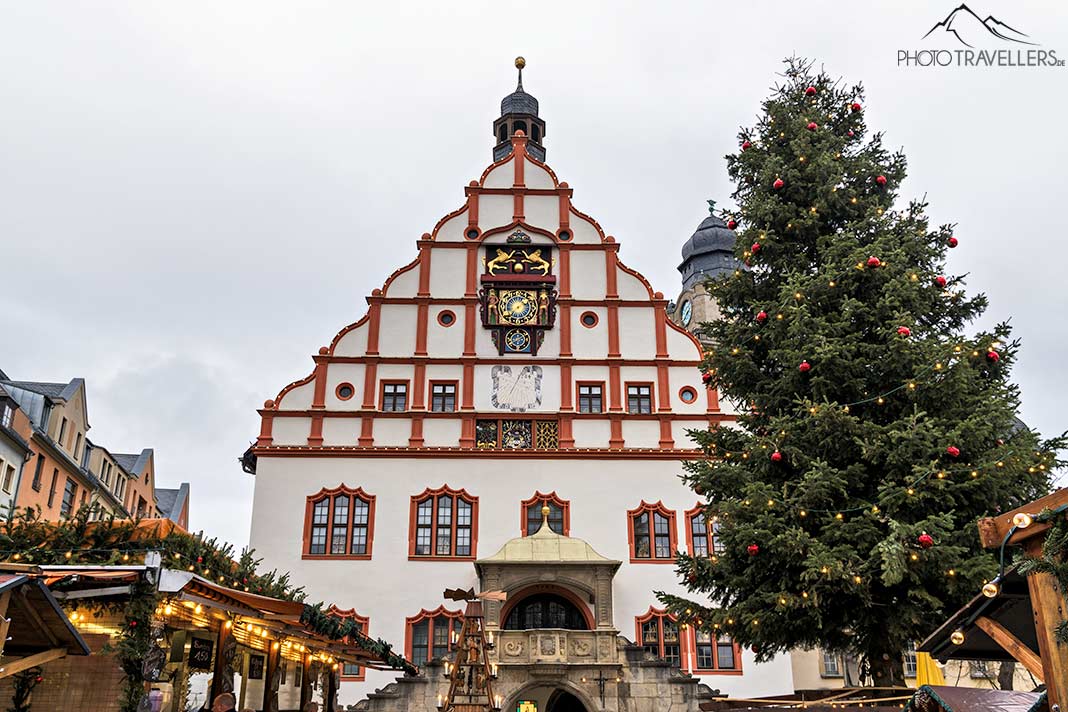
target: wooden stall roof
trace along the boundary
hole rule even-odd
[[[1045,693],[1014,691],[1007,691],[992,689],[925,685],[920,687],[906,706],[906,712],[971,712],[981,710],[985,712],[1041,712],[1048,709]]]
[[[41,579],[24,574],[0,573],[0,595],[11,592],[6,615],[10,620],[7,634],[9,638],[3,646],[4,657],[26,657],[57,648],[64,649],[68,655],[89,655],[88,647]]]

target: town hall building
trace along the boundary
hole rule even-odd
[[[367,296],[367,308],[314,353],[312,371],[283,387],[262,407],[260,435],[243,460],[256,477],[251,542],[266,567],[292,572],[313,601],[356,601],[358,609],[340,612],[361,622],[368,635],[395,643],[427,676],[395,683],[391,674],[346,666],[342,671],[341,701],[373,710],[430,709],[445,683],[438,660],[449,653],[463,606],[442,599],[445,588],[505,591],[507,600],[487,602],[485,624],[494,637],[504,711],[549,712],[683,708],[693,710],[710,689],[740,697],[792,692],[789,657],[757,665],[750,650],[679,625],[659,607],[655,591],[686,592],[673,568],[677,549],[704,556],[718,550],[713,524],[693,492],[680,481],[681,461],[699,455],[686,432],[734,420],[700,376],[701,345],[689,331],[709,312],[699,278],[732,267],[733,234],[716,217],[705,220],[684,251],[682,296],[673,303],[620,258],[620,245],[602,225],[573,205],[574,190],[546,164],[546,127],[536,99],[522,88],[522,60],[518,88],[503,99],[493,130],[493,163],[463,189],[463,202],[418,239],[410,259]]]

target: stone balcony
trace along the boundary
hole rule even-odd
[[[600,665],[619,664],[621,660],[617,646],[618,631],[612,630],[587,630],[537,629],[533,630],[508,630],[496,632],[495,660],[502,666],[539,664]]]

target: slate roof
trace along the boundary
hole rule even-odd
[[[157,505],[163,516],[177,523],[181,515],[182,510],[189,496],[189,483],[182,483],[179,488],[175,489],[165,488],[157,488],[155,491]]]
[[[124,470],[134,475],[142,475],[149,459],[153,453],[152,448],[146,448],[139,454],[128,454],[112,453],[112,456]]]
[[[84,379],[76,378],[67,383],[54,383],[19,381],[5,380],[3,383],[35,393],[54,400],[61,400],[66,401],[73,397],[80,386],[84,384]]]

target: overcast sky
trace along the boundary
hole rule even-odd
[[[491,123],[515,81],[514,56],[526,56],[525,88],[540,99],[549,163],[575,190],[574,202],[622,243],[621,258],[669,296],[679,293],[679,249],[706,213],[706,198],[730,204],[723,154],[735,149],[738,126],[750,124],[787,54],[815,57],[833,74],[867,83],[866,119],[910,158],[906,196],[927,194],[934,223],[957,221],[961,247],[950,254],[950,273],[970,273],[969,290],[987,292],[992,305],[984,325],[1010,317],[1024,348],[1014,377],[1023,386],[1023,419],[1049,436],[1068,428],[1063,405],[1066,374],[1065,175],[1068,68],[1019,69],[897,68],[896,50],[952,46],[920,37],[957,2],[547,2],[147,2],[5,3],[0,14],[0,368],[18,380],[86,379],[92,439],[118,452],[154,447],[160,485],[192,482],[191,526],[241,545],[248,539],[253,481],[236,460],[258,431],[257,406],[312,369],[311,354],[366,311],[364,296],[415,255],[415,239],[463,201],[463,187],[491,162]],[[1068,4],[969,0],[981,17],[991,14],[1068,58]]]

